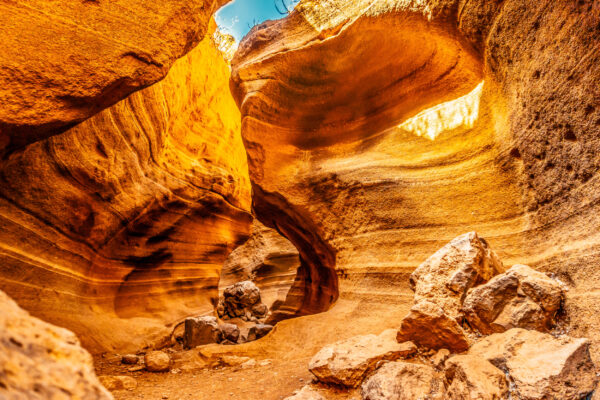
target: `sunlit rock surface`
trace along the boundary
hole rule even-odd
[[[32,144],[0,163],[0,287],[34,315],[75,331],[89,349],[137,350],[170,334],[173,326],[188,316],[211,312],[216,301],[220,270],[227,255],[247,238],[250,230],[250,192],[245,151],[239,134],[240,114],[228,90],[229,69],[209,35],[194,50],[176,62],[163,81],[133,95],[66,132]]]
[[[112,396],[101,384],[94,371],[90,354],[82,348],[76,336],[68,330],[54,326],[31,316],[0,290],[0,398],[9,400],[14,399],[71,399],[112,400]]]
[[[593,338],[592,354],[596,358],[598,299],[598,185],[600,114],[596,93],[600,78],[597,29],[600,11],[589,1],[552,6],[548,1],[361,1],[333,0],[329,1],[303,1],[287,19],[257,25],[241,43],[232,64],[232,90],[242,113],[242,132],[248,155],[255,213],[265,225],[278,228],[299,250],[302,261],[294,289],[303,293],[304,300],[296,303],[296,316],[328,311],[320,315],[280,323],[269,345],[290,352],[289,335],[310,336],[312,344],[395,326],[408,310],[412,299],[407,276],[439,247],[460,234],[474,230],[486,238],[506,264],[523,263],[553,274],[570,286],[565,302],[575,334]],[[476,119],[462,112],[458,123],[445,120],[455,114],[438,112],[422,126],[434,125],[449,129],[431,135],[402,124],[447,102],[459,99],[481,89]]]
[[[0,4],[0,36],[3,42],[0,57],[0,156],[8,152],[32,142],[57,133],[89,117],[122,99],[134,91],[154,83],[163,78],[175,60],[189,52],[204,37],[210,18],[217,8],[229,0],[169,0],[157,3],[140,0],[64,0],[59,3],[46,0],[4,1]]]

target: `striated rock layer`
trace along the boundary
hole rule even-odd
[[[301,2],[288,18],[259,25],[243,40],[232,63],[232,90],[242,113],[242,133],[248,155],[254,208],[258,218],[290,239],[300,252],[301,264],[294,290],[301,292],[304,300],[294,302],[297,316],[330,310],[306,319],[309,328],[292,321],[280,324],[270,339],[285,348],[286,335],[322,335],[319,342],[394,326],[408,310],[412,297],[407,276],[432,253],[455,236],[474,230],[487,239],[508,266],[518,262],[555,274],[570,287],[564,306],[570,311],[573,334],[593,337],[593,357],[600,335],[596,329],[598,310],[598,225],[600,106],[597,90],[600,80],[599,30],[600,10],[592,1],[569,2],[558,7],[550,0],[462,1],[330,0]]]
[[[228,0],[169,0],[154,4],[141,0],[62,0],[59,5],[49,0],[31,0],[24,2],[8,0],[0,3],[0,35],[3,39],[0,59],[0,157],[27,144],[63,131],[122,99],[134,91],[155,83],[164,77],[175,60],[183,56],[198,44],[205,34],[210,19],[216,9]]]
[[[85,345],[94,351],[106,349],[135,350],[170,333],[173,325],[190,316],[212,311],[222,264],[229,253],[247,238],[250,228],[250,189],[245,152],[239,133],[239,113],[227,89],[229,68],[208,37],[186,56],[176,62],[163,81],[133,95],[66,132],[32,144],[0,163],[0,286],[22,306],[40,318],[71,329],[80,335]]]

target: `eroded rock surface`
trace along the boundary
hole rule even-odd
[[[12,1],[0,3],[0,35],[3,39],[3,50],[0,54],[0,144],[0,158],[8,151],[57,133],[117,102],[136,90],[143,88],[162,79],[173,63],[197,45],[206,33],[209,21],[216,9],[228,0],[195,0],[189,1],[169,0],[160,4],[151,4],[138,0],[118,0],[105,2],[66,0],[58,8],[52,1],[32,0],[25,3]]]
[[[415,345],[411,342],[397,343],[394,330],[388,330],[378,336],[374,335],[359,336],[327,346],[317,353],[310,362],[309,369],[320,382],[338,384],[351,387],[360,385],[364,377],[370,372],[374,370],[380,361],[392,361],[413,355],[416,351]]]
[[[250,228],[250,188],[245,151],[239,133],[240,115],[228,91],[229,68],[208,36],[187,55],[175,63],[164,80],[127,98],[64,133],[32,144],[0,163],[0,287],[35,315],[77,332],[86,347],[94,351],[136,351],[170,336],[173,326],[189,316],[203,315],[212,311],[221,267],[228,254],[247,238]],[[111,7],[103,3],[80,2],[82,7]],[[197,10],[198,3],[192,2],[182,8],[189,11]],[[180,15],[174,21],[197,17]],[[25,10],[26,6],[3,6],[11,8]]]
[[[112,400],[112,396],[101,384],[95,374],[90,354],[80,346],[79,341],[73,333],[65,329],[54,326],[31,316],[0,290],[0,399],[51,399],[74,398],[96,400]]]
[[[380,367],[361,387],[362,400],[407,400],[422,399],[441,400],[446,398],[442,375],[434,370],[431,366],[413,363],[403,362],[389,362]]]
[[[503,400],[508,398],[509,388],[504,372],[493,365],[489,362],[479,357],[467,355],[458,355],[452,357],[446,361],[445,368],[445,374],[448,384],[446,392],[447,399],[454,400],[467,400],[471,399],[490,400]]]
[[[487,283],[473,289],[464,300],[463,311],[470,326],[484,334],[490,334],[496,332],[502,332],[512,328],[522,328],[546,331],[551,328],[564,298],[564,293],[559,283],[545,275],[524,265],[515,265],[505,273],[495,277]]]
[[[550,335],[536,331],[516,328],[502,333],[493,334],[481,340],[471,347],[468,354],[488,361],[495,366],[506,373],[514,386],[514,395],[525,400],[557,399],[574,400],[583,398],[594,390],[598,379],[589,352],[589,339],[567,337],[555,338]]]

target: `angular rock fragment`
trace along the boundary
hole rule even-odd
[[[71,331],[51,325],[31,316],[0,290],[0,399],[51,399],[76,398],[90,400],[109,400],[114,397],[101,385],[95,374],[91,355],[80,346],[78,339]]]
[[[247,341],[252,341],[257,340],[265,336],[273,329],[273,325],[263,324],[256,324],[250,328],[248,332]]]
[[[438,305],[428,301],[423,300],[412,307],[409,313],[402,322],[397,334],[397,342],[413,341],[417,346],[433,349],[439,349],[446,348],[453,352],[459,353],[467,350],[469,346],[469,341],[463,329],[455,319],[448,316]]]
[[[165,372],[169,370],[171,362],[169,355],[167,353],[160,351],[151,351],[146,354],[144,359],[145,363],[146,369],[151,372]]]
[[[468,355],[456,355],[446,361],[446,379],[448,383],[446,395],[448,400],[468,400],[472,399],[485,400],[503,400],[507,398],[508,390],[508,386],[504,373],[489,362],[479,357]]]
[[[184,348],[193,348],[202,345],[221,342],[221,330],[217,321],[216,317],[206,316],[204,317],[194,317],[185,319],[184,344]]]
[[[100,376],[99,378],[101,383],[109,390],[133,390],[137,388],[137,382],[134,378],[127,376]]]
[[[230,286],[226,288],[223,293],[223,297],[217,306],[217,311],[222,318],[242,318],[243,320],[250,321],[259,318],[264,318],[268,312],[268,307],[261,302],[261,296],[259,288],[251,281],[243,281]]]
[[[387,330],[378,336],[370,335],[358,336],[329,345],[320,350],[312,359],[309,364],[309,368],[318,380],[324,383],[338,384],[350,387],[355,387],[359,385],[367,374],[375,369],[381,360],[393,361],[416,354],[416,347],[412,342],[398,343],[395,339],[395,330]]]
[[[465,299],[463,306],[464,315],[471,327],[483,334],[488,334],[505,331],[512,328],[522,328],[546,331],[550,329],[555,321],[555,317],[561,306],[564,294],[559,283],[544,274],[524,265],[515,265],[506,272],[493,278],[487,283],[471,290]]]
[[[478,284],[486,282],[494,276],[504,271],[503,265],[497,256],[490,248],[487,242],[478,236],[476,232],[469,232],[454,239],[431,256],[424,262],[411,274],[410,283],[415,293],[414,298],[415,304],[425,300],[437,304],[450,318],[459,319],[462,300],[468,290]]]
[[[449,350],[445,349],[440,349],[431,357],[431,361],[433,365],[437,368],[441,368],[450,355],[451,354]]]
[[[443,380],[441,374],[435,371],[431,366],[405,362],[391,362],[385,364],[376,371],[361,387],[362,400],[406,400],[423,399],[440,400],[444,399],[444,389]]]
[[[284,399],[285,400],[325,400],[325,398],[314,389],[307,385],[293,395]]]
[[[130,365],[134,365],[138,363],[139,362],[139,358],[137,355],[131,354],[125,354],[127,355],[123,355],[121,361],[123,364]]]
[[[219,325],[221,332],[221,336],[223,340],[227,340],[233,343],[237,343],[239,339],[240,335],[240,330],[238,326],[234,324],[227,323]]]
[[[493,334],[481,340],[472,346],[468,354],[483,358],[507,374],[514,388],[512,392],[514,398],[529,400],[559,399],[564,400],[579,400],[592,392],[596,386],[597,380],[595,369],[590,356],[589,349],[590,343],[587,339],[564,337],[558,339],[548,334],[530,330],[515,328],[502,333]]]

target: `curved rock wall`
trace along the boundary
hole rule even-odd
[[[164,80],[127,98],[66,132],[32,144],[13,154],[0,164],[0,287],[35,316],[75,331],[90,350],[135,350],[169,334],[173,325],[187,316],[211,311],[216,300],[220,270],[227,255],[247,238],[250,228],[250,190],[245,152],[239,135],[240,115],[227,88],[230,70],[208,35],[193,51],[175,63]]]
[[[303,299],[295,315],[328,310],[339,295],[334,307],[324,315],[308,317],[304,325],[293,321],[282,322],[271,339],[287,352],[285,335],[319,335],[335,338],[397,326],[413,295],[408,286],[408,274],[437,249],[461,233],[474,230],[487,239],[506,264],[527,263],[557,274],[571,286],[567,301],[576,333],[600,340],[600,335],[592,330],[597,312],[596,289],[600,280],[597,264],[598,190],[596,172],[600,159],[596,156],[600,134],[598,86],[600,77],[598,53],[600,14],[598,4],[588,1],[557,4],[550,0],[533,3],[524,0],[488,1],[303,1],[288,18],[259,25],[243,40],[233,61],[232,89],[242,113],[242,133],[248,154],[255,212],[264,224],[275,226],[299,248],[304,272]],[[484,80],[477,121],[440,133],[434,141],[399,128],[404,121],[433,106],[467,94]]]
[[[26,2],[9,0],[0,3],[0,35],[3,39],[0,59],[0,157],[27,144],[63,131],[122,99],[134,91],[155,83],[166,75],[173,62],[187,53],[204,37],[212,13],[228,0],[169,0],[154,4],[143,0],[64,0],[59,3],[45,0],[30,0]]]

